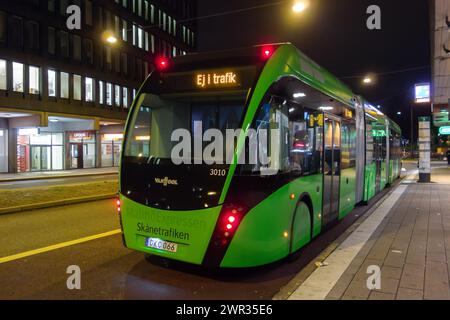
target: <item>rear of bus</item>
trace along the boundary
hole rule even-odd
[[[260,58],[261,47],[250,50],[180,57],[173,60],[161,58],[156,61],[156,68],[143,85],[135,100],[127,125],[121,165],[120,198],[120,212],[125,244],[130,249],[190,263],[219,266],[223,252],[237,228],[239,212],[245,209],[231,204],[223,204],[225,196],[223,191],[228,180],[230,166],[225,164],[207,165],[201,158],[202,150],[208,143],[202,141],[203,133],[209,129],[217,129],[225,136],[227,130],[235,130],[241,128],[247,105],[252,89],[264,64]],[[187,133],[190,139],[181,140]]]

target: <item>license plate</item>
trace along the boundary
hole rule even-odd
[[[178,244],[161,240],[162,239],[152,238],[147,238],[146,241],[146,246],[152,248],[160,250],[169,252],[176,253],[178,248]]]

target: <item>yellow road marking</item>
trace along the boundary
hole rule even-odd
[[[52,251],[71,246],[87,242],[94,240],[111,236],[122,233],[120,229],[119,229],[104,233],[83,238],[75,240],[65,242],[38,249],[32,250],[1,258],[0,259],[0,264],[17,260],[36,255],[47,252]]]

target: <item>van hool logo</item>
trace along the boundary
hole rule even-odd
[[[170,179],[167,177],[163,178],[155,178],[155,183],[160,184],[161,184],[165,187],[168,187],[166,186],[171,185],[178,186],[178,182],[179,181]]]

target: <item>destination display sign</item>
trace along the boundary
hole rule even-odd
[[[253,66],[249,67],[242,67],[222,69],[196,70],[197,71],[178,73],[168,73],[162,74],[162,93],[176,93],[199,92],[237,90],[247,90],[252,87],[254,81],[255,81],[257,69]]]

